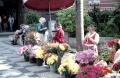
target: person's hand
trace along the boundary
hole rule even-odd
[[[18,34],[18,32],[15,32],[15,34]]]
[[[42,29],[46,30],[48,28],[46,27]]]

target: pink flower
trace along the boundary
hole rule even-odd
[[[32,48],[32,45],[27,45],[22,47],[18,50],[18,54],[23,55],[26,50]]]
[[[83,52],[77,52],[75,58],[79,63],[86,64],[95,60],[97,57],[94,56],[94,51],[90,49],[87,50]]]

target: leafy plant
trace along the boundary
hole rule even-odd
[[[25,21],[26,24],[30,24],[37,23],[39,19],[38,13],[37,15],[35,12],[29,11],[29,12],[25,14],[25,19],[24,17]]]
[[[66,10],[63,10],[56,13],[58,17],[57,16],[58,21],[62,24],[64,30],[68,32],[74,32],[76,29],[75,25],[76,27],[76,21],[75,23],[76,19],[75,21],[76,15],[75,7],[72,7]],[[92,18],[86,13],[84,13],[84,26],[85,28],[92,23],[93,23]]]
[[[110,52],[107,50],[101,53],[101,59],[105,61],[109,61],[111,59],[109,58]]]

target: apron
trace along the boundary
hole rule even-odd
[[[88,38],[85,43],[84,41],[84,48],[83,46],[84,50],[88,50],[89,49],[93,50],[98,53],[97,45],[92,43]],[[94,40],[96,35],[96,33],[93,33],[93,34],[89,36]]]

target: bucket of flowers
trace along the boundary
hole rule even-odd
[[[57,65],[58,57],[56,54],[51,54],[48,58],[47,56],[46,62],[50,67],[50,71],[52,72],[56,72],[58,67]]]
[[[40,49],[41,50],[36,50],[35,54],[36,52],[36,58],[35,56],[37,64],[38,66],[42,66],[42,65],[44,61],[43,59],[44,59],[46,52],[44,50]]]
[[[82,66],[93,65],[95,60],[96,60],[96,59],[98,55],[97,53],[90,49],[89,48],[88,50],[77,52],[75,58],[78,63]]]
[[[76,64],[74,60],[70,58],[68,58],[64,59],[61,63],[61,64],[58,69],[58,71],[61,75],[64,74],[65,76],[65,78],[75,78],[75,77],[78,72],[80,68],[80,67],[77,63]]]
[[[29,50],[34,46],[30,45],[26,45],[22,47],[18,50],[18,54],[22,55],[20,56],[24,55],[24,59],[25,61],[29,61],[30,50],[29,52]]]
[[[43,49],[48,53],[53,53],[57,55],[58,55],[58,60],[57,64],[60,65],[62,55],[63,56],[67,51],[68,53],[68,51],[70,47],[69,45],[65,43],[61,44],[57,43],[52,43],[50,44],[50,43],[43,47]],[[47,48],[47,49],[46,50],[46,48]]]

